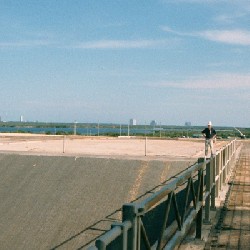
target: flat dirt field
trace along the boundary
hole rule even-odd
[[[108,230],[113,222],[121,220],[121,208],[123,204],[145,197],[161,187],[170,178],[193,164],[200,157],[204,155],[204,142],[200,140],[163,140],[127,138],[81,137],[71,137],[16,134],[0,134],[0,246],[0,250],[19,249],[29,250],[38,249],[86,249],[99,235]],[[221,141],[216,143],[217,150],[227,143],[226,142]]]
[[[96,137],[74,136],[53,136],[24,134],[4,134],[0,134],[0,152],[10,152],[46,155],[62,155],[112,157],[146,157],[145,156],[161,159],[172,157],[177,158],[181,157],[188,158],[196,158],[204,156],[204,141],[200,139],[183,139],[173,140],[161,138],[162,139],[151,139],[127,137],[114,138],[108,137]],[[219,149],[225,145],[226,141],[217,141],[215,148]]]

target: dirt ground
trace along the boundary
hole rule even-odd
[[[119,158],[138,158],[147,156],[147,157],[163,159],[166,158],[198,158],[204,156],[204,142],[200,139],[177,139],[173,140],[162,138],[160,139],[124,137],[113,138],[109,137],[97,137],[75,136],[49,136],[45,135],[0,133],[0,152],[12,152],[30,154],[48,155],[91,156],[95,156]],[[217,141],[215,147],[217,150],[224,146],[227,142],[223,141]]]

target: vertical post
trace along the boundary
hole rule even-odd
[[[137,250],[141,249],[141,220],[140,216],[138,216],[137,221],[137,245],[136,249],[139,249]]]
[[[137,208],[134,204],[128,203],[130,204],[124,204],[122,208],[122,220],[123,222],[127,220],[131,222],[132,226],[128,233],[128,249],[135,250],[137,250],[137,244],[138,238],[137,240],[138,225]]]
[[[230,145],[228,147],[228,162],[227,166],[225,180],[228,174],[228,171],[229,167],[230,163],[229,165],[231,158],[231,153],[230,155],[231,151],[231,142]]]
[[[211,167],[212,173],[212,179],[211,184],[212,182],[211,197],[211,205],[210,209],[212,210],[216,210],[215,202],[216,192],[216,185],[215,181],[216,173],[215,175],[218,166],[217,163],[219,155],[216,155],[213,159]]]
[[[225,148],[223,148],[222,153],[222,159],[220,171],[220,183],[219,187],[220,189],[218,190],[221,190],[222,186],[222,175],[223,169],[225,165]]]
[[[128,249],[127,245],[128,239],[128,235],[127,237],[128,230],[130,226],[130,222],[126,221],[128,222],[122,222],[124,223],[118,222],[116,222],[111,225],[111,228],[117,227],[117,226],[121,228],[122,232],[122,248],[123,250],[127,250]]]
[[[208,193],[208,194],[205,201],[205,217],[203,222],[206,224],[211,224],[210,219],[210,208],[211,186],[211,170],[213,166],[212,165],[213,158],[212,157],[206,166],[206,193]]]
[[[222,176],[223,168],[225,165],[224,166],[225,162],[225,148],[223,148],[221,152],[221,164],[219,174],[219,182],[218,191],[221,190],[222,186]]]
[[[221,161],[222,157],[221,156],[222,152],[221,150],[218,154],[217,158],[216,171],[215,176],[219,178],[219,175],[221,167]],[[217,178],[215,185],[215,197],[218,197],[219,189],[219,184],[220,180],[218,179]]]
[[[200,181],[200,187],[198,200],[200,204],[201,202],[201,207],[197,215],[196,222],[196,238],[201,239],[202,229],[202,222],[203,206],[202,207],[203,199],[203,195],[204,179],[204,175],[203,173],[205,165],[205,162],[204,162],[202,167],[199,171],[198,174],[198,178]]]
[[[74,135],[76,135],[76,120],[74,123]]]
[[[229,155],[229,149],[228,145],[225,149],[225,161],[224,170],[222,172],[222,184],[226,184],[225,183],[227,172],[228,165]]]
[[[65,136],[63,136],[63,153],[65,153]]]
[[[147,137],[145,137],[145,156],[147,156]]]

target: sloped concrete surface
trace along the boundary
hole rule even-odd
[[[149,194],[152,189],[159,187],[168,179],[194,163],[200,155],[204,155],[204,145],[201,141],[153,140],[147,141],[147,156],[144,155],[145,147],[145,140],[124,138],[117,139],[103,138],[79,138],[72,137],[66,138],[58,137],[23,135],[0,135],[0,250],[19,249],[85,249],[88,244],[109,228],[112,222],[122,219],[120,209],[124,203],[129,202]],[[223,146],[223,142],[219,142],[216,147]]]
[[[120,218],[119,209],[124,203],[131,201],[153,188],[176,173],[186,168],[189,162],[181,161],[166,162],[158,161],[124,160],[101,158],[96,158],[23,155],[0,154],[0,216],[0,249],[77,249],[86,245],[105,230],[110,228],[112,221]]]

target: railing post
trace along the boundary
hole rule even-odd
[[[230,150],[231,142],[227,147],[227,156],[225,169],[225,173],[223,181],[224,185],[226,183],[226,179],[229,171],[228,171],[230,163],[229,160],[230,162],[230,156],[231,158],[230,154]]]
[[[222,179],[223,169],[225,165],[225,148],[223,148],[221,152],[221,156],[222,160],[221,158],[221,163],[219,175],[219,190],[223,189],[222,188]]]
[[[131,231],[129,229],[128,236],[128,249],[135,250],[137,250],[137,244],[138,238],[137,240],[138,232],[138,219],[137,215],[138,209],[136,205],[134,204],[130,204],[124,204],[122,208],[122,221],[126,221],[127,220],[131,222],[132,226]]]
[[[205,217],[203,221],[203,223],[207,224],[211,224],[210,219],[210,201],[211,193],[210,195],[211,189],[211,182],[212,172],[211,174],[212,166],[212,156],[209,161],[207,165],[205,162],[206,166],[206,192],[208,195],[206,196],[205,203]]]
[[[206,164],[206,160],[205,162],[203,158],[203,163],[204,161],[202,168],[199,170],[198,174],[198,178],[200,181],[200,185],[199,196],[197,200],[202,204],[203,204],[203,197],[204,179],[204,169]],[[202,233],[202,223],[203,209],[203,205],[201,205],[201,207],[197,214],[196,221],[196,237],[197,239],[201,239]]]
[[[225,150],[226,152],[225,162],[225,166],[223,172],[222,183],[225,184],[227,173],[228,175],[228,165],[229,161],[228,163],[229,159],[229,145],[228,145]]]
[[[220,176],[221,186],[223,184],[223,180],[224,178],[223,177],[225,168],[226,158],[226,150],[227,149],[223,148],[222,153],[222,162]]]
[[[130,226],[131,225],[129,221],[127,221],[123,223],[119,222],[116,222],[111,225],[111,228],[113,228],[117,226],[119,226],[121,228],[122,232],[122,250],[127,250],[128,248],[128,230]]]
[[[216,180],[215,182],[216,173],[218,166],[218,159],[219,155],[218,154],[213,158],[212,163],[212,167],[211,165],[212,173],[212,180],[211,197],[211,205],[210,209],[212,210],[216,210],[215,202],[216,192]]]
[[[215,197],[218,197],[219,193],[220,178],[219,177],[221,168],[222,160],[222,151],[220,151],[217,156],[218,157],[216,163],[217,161],[216,167],[216,171],[215,176],[218,177],[216,181],[215,182]]]

